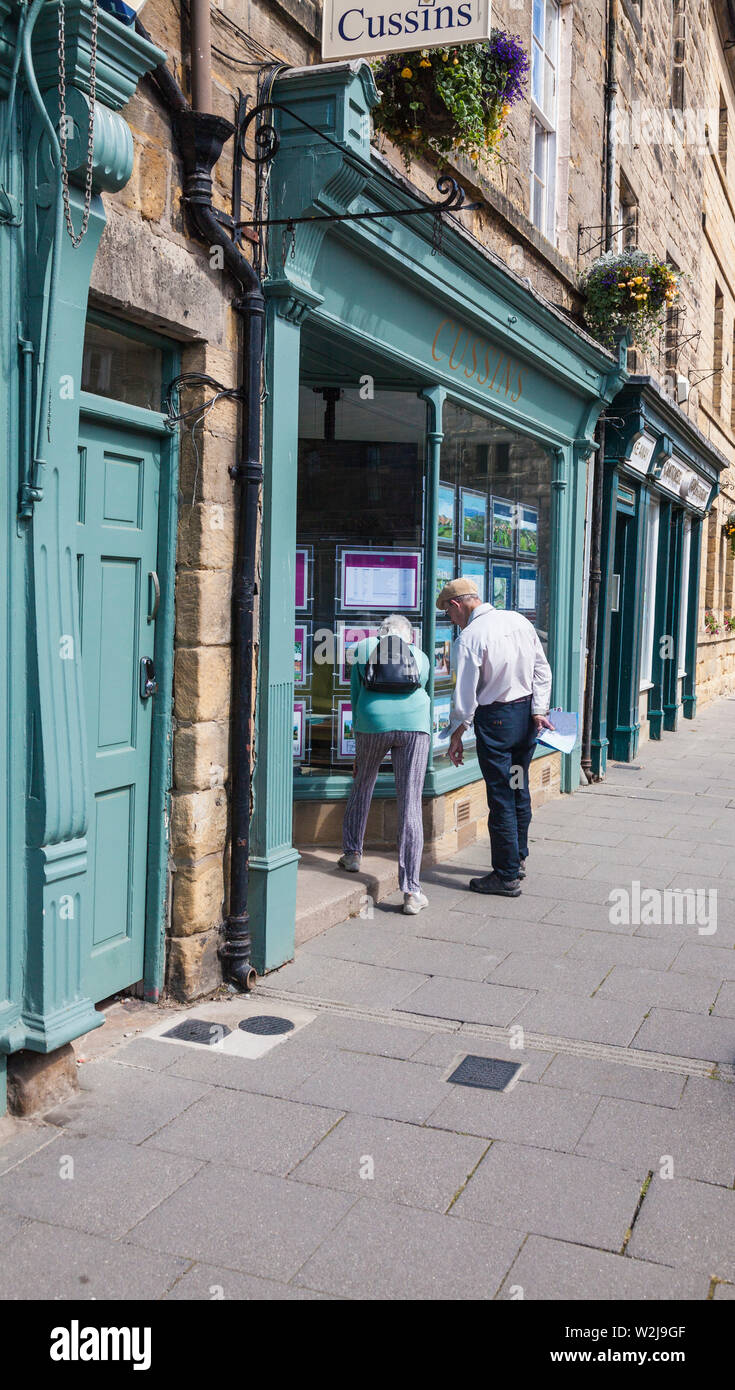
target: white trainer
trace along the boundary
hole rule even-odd
[[[403,913],[407,915],[416,915],[424,908],[428,906],[428,899],[422,892],[417,893],[404,893],[404,898]]]
[[[361,864],[361,855],[354,853],[345,853],[338,859],[338,867],[349,872],[359,872]]]

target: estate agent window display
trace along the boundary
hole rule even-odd
[[[301,775],[348,772],[355,754],[349,690],[352,654],[359,639],[374,635],[387,612],[403,612],[411,620],[416,644],[422,645],[423,568],[430,539],[424,530],[425,404],[415,393],[375,389],[372,399],[363,399],[358,388],[301,388],[296,571],[294,762]],[[472,577],[484,601],[523,612],[535,624],[545,648],[548,636],[551,457],[536,442],[450,400],[444,404],[437,534],[437,593],[452,577]],[[456,633],[450,624],[437,619],[434,646],[433,746],[436,755],[446,754],[452,688],[451,645]]]

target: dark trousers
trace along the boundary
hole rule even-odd
[[[513,880],[519,876],[520,860],[528,856],[528,830],[532,816],[528,774],[536,739],[536,729],[531,716],[531,696],[517,701],[478,706],[474,719],[478,760],[486,785],[489,810],[488,825],[491,844],[493,869],[502,879]]]

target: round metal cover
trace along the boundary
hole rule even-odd
[[[276,1016],[256,1016],[242,1020],[238,1025],[241,1030],[250,1033],[262,1035],[275,1035],[285,1033],[293,1029],[294,1025],[290,1020]]]

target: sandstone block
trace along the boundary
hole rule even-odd
[[[219,925],[222,919],[222,909],[224,889],[222,855],[211,856],[193,865],[184,865],[177,869],[173,883],[172,932],[175,937],[184,937],[203,932]]]
[[[228,717],[230,701],[230,653],[225,647],[212,647],[178,648],[175,657],[174,690],[174,711],[177,718],[190,722],[205,721],[223,721]]]
[[[10,1055],[7,1060],[8,1111],[18,1116],[26,1116],[46,1110],[66,1099],[79,1088],[75,1056],[71,1044],[67,1044],[50,1053],[43,1054],[24,1049]]]
[[[172,800],[171,827],[171,851],[175,858],[199,859],[208,854],[222,850],[225,842],[227,823],[227,797],[223,787],[189,793],[174,793]]]
[[[168,957],[168,990],[176,998],[186,1002],[212,992],[222,983],[222,970],[218,955],[220,936],[217,929],[184,937],[170,938]]]

